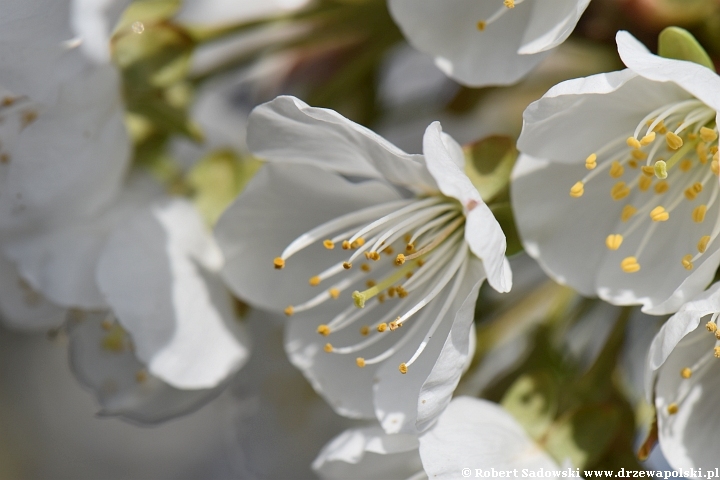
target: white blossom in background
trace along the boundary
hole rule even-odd
[[[219,220],[215,233],[227,261],[223,274],[232,291],[255,306],[289,314],[285,345],[291,360],[340,414],[357,418],[378,418],[388,433],[423,431],[446,406],[472,351],[471,330],[475,301],[480,284],[486,278],[497,291],[509,291],[512,276],[505,255],[505,239],[502,230],[462,170],[464,159],[461,148],[434,123],[426,131],[423,155],[407,155],[377,135],[330,110],[309,107],[294,97],[280,97],[255,109],[249,120],[248,143],[252,153],[268,162]]]
[[[590,0],[413,0],[388,0],[390,12],[410,44],[419,50],[434,57],[437,66],[449,76],[463,84],[471,86],[505,85],[517,82],[527,74],[555,47],[565,41],[572,32]]]
[[[654,339],[648,353],[646,369],[646,392],[650,401],[656,407],[660,448],[670,465],[676,469],[704,468],[709,470],[717,466],[717,455],[709,446],[716,437],[720,422],[715,412],[720,393],[720,333],[717,322],[720,312],[720,282],[710,288],[682,306],[663,326]]]
[[[597,295],[615,305],[642,304],[645,314],[671,313],[710,283],[720,262],[720,214],[716,118],[720,105],[720,76],[698,64],[654,56],[627,32],[617,33],[618,51],[628,69],[559,83],[525,111],[523,131],[517,144],[522,154],[513,173],[511,193],[517,224],[527,252],[536,258],[550,276],[586,295]]]

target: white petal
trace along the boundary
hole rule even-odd
[[[528,106],[523,115],[523,129],[518,140],[518,149],[523,153],[555,162],[570,163],[584,162],[587,157],[618,137],[627,137],[632,135],[638,123],[649,113],[659,107],[678,100],[687,99],[691,97],[685,90],[671,83],[660,83],[645,79],[628,69],[616,72],[605,73],[563,82],[550,89],[541,99]]]
[[[80,47],[86,55],[94,61],[100,63],[110,63],[110,37],[122,13],[132,0],[73,0],[71,21],[73,29],[81,42]]]
[[[65,321],[67,310],[48,301],[42,295],[31,288],[18,274],[16,268],[0,254],[0,320],[10,327],[25,330],[40,330],[58,327]]]
[[[178,199],[157,204],[140,212],[116,228],[108,241],[99,261],[97,277],[100,288],[121,324],[132,336],[136,346],[138,358],[146,364],[150,372],[174,387],[186,389],[202,389],[216,387],[246,362],[249,352],[243,332],[238,330],[230,297],[217,275],[223,263],[222,255],[193,206],[187,201]]]
[[[182,3],[182,7],[175,19],[180,22],[195,25],[210,26],[216,28],[225,24],[242,23],[270,16],[278,16],[285,13],[290,13],[303,7],[308,4],[310,0],[244,0],[240,1],[234,0],[187,0]]]
[[[557,464],[541,449],[532,440],[511,415],[498,405],[488,401],[469,397],[457,397],[450,404],[438,421],[435,427],[420,437],[420,453],[424,467],[430,478],[437,479],[457,479],[462,467],[503,470],[520,469],[525,468],[536,471],[542,468],[546,470],[558,469]]]
[[[574,29],[577,23],[590,1],[591,0],[547,0],[540,2],[533,2],[533,12],[522,39],[522,45],[517,52],[521,54],[532,54],[551,49],[559,45],[567,39]]]
[[[143,424],[152,424],[161,422],[192,412],[219,394],[224,386],[206,390],[182,390],[176,389],[148,373],[142,363],[137,360],[132,352],[130,337],[117,327],[113,327],[114,319],[108,312],[87,313],[74,313],[69,321],[68,330],[70,342],[69,349],[70,364],[78,380],[94,392],[101,407],[99,414],[103,416],[118,416],[124,419]]]
[[[329,442],[322,450],[313,463],[313,469],[324,479],[362,479],[366,478],[405,479],[422,470],[418,450],[418,440],[414,435],[400,434],[388,435],[378,426],[346,430]]]
[[[259,157],[272,163],[291,163],[317,166],[344,175],[382,179],[396,185],[401,185],[415,192],[428,193],[435,190],[435,185],[420,156],[405,153],[372,131],[345,118],[332,110],[311,107],[295,97],[282,96],[255,108],[250,115],[247,134],[249,149]]]
[[[461,148],[450,136],[443,134],[439,122],[435,122],[427,128],[423,142],[423,149],[428,169],[435,179],[442,193],[457,200],[462,204],[466,217],[465,238],[473,253],[482,260],[491,286],[500,292],[508,292],[512,285],[512,277],[510,269],[505,258],[506,240],[503,231],[476,189],[460,167],[464,164]]]
[[[341,215],[376,204],[401,198],[394,190],[379,182],[369,181],[354,183],[326,170],[308,165],[282,165],[266,164],[255,176],[242,193],[220,218],[217,224],[215,234],[226,261],[222,276],[235,294],[262,308],[280,311],[289,305],[297,304],[315,296],[319,292],[308,284],[308,280],[333,264],[347,258],[345,251],[338,247],[331,251],[326,250],[319,242],[289,259],[282,271],[274,270],[272,263],[293,240],[314,228]]]
[[[626,31],[621,31],[616,34],[619,55],[627,67],[638,74],[648,79],[658,82],[673,82],[715,110],[720,112],[720,76],[711,70],[693,62],[664,58],[651,54],[646,47]]]
[[[97,262],[109,235],[118,225],[159,195],[159,186],[150,178],[138,176],[129,181],[123,192],[110,207],[88,219],[77,219],[56,227],[44,229],[36,233],[19,236],[6,244],[4,249],[8,257],[15,262],[20,273],[30,285],[55,303],[67,307],[90,309],[107,308],[107,302],[97,286],[96,274]]]
[[[488,18],[503,5],[498,2],[466,0],[451,0],[442,2],[431,0],[390,0],[389,5],[391,14],[407,39],[417,49],[436,58],[436,63],[445,73],[461,83],[472,86],[504,85],[518,81],[541,61],[547,54],[523,55],[516,54],[522,43],[523,35],[532,13],[532,2],[526,2],[505,13],[500,19],[492,23],[483,31],[478,31],[477,23]]]
[[[129,160],[130,146],[123,122],[123,111],[119,96],[119,79],[114,67],[107,66],[87,72],[73,81],[52,89],[57,97],[46,103],[41,102],[29,109],[39,116],[22,131],[9,155],[8,165],[0,165],[0,229],[26,227],[29,223],[43,227],[66,224],[69,218],[80,218],[92,215],[112,201],[120,189]]]
[[[415,433],[423,431],[431,425],[447,406],[468,359],[473,353],[470,347],[470,333],[478,291],[485,275],[481,263],[476,259],[471,259],[465,276],[461,281],[461,286],[444,319],[420,357],[409,367],[407,374],[399,374],[398,365],[402,362],[406,362],[414,353],[427,331],[423,329],[419,338],[410,340],[406,346],[385,362],[378,372],[374,398],[377,416],[387,433]],[[421,321],[420,315],[424,312],[430,322],[435,320],[448,297],[449,284],[445,290],[415,318],[410,319],[404,328],[410,328],[413,321]]]
[[[702,356],[711,356],[715,338],[701,326],[688,335],[676,346],[659,372],[656,390],[655,404],[658,414],[659,443],[663,453],[672,467],[676,469],[701,468],[708,470],[714,469],[717,465],[717,454],[711,446],[717,437],[716,433],[720,425],[719,418],[716,413],[717,399],[720,394],[720,366],[715,358],[710,359],[709,370],[699,379],[683,380],[680,374],[681,369],[690,366]],[[681,382],[693,382],[688,395],[680,405],[677,414],[667,415],[667,405],[676,400]]]

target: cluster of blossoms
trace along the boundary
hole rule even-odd
[[[555,471],[587,460],[554,446],[553,428],[568,419],[552,411],[535,424],[496,403],[457,393],[462,375],[478,361],[477,307],[485,279],[494,293],[507,294],[513,286],[506,234],[493,207],[510,202],[522,246],[556,282],[617,306],[641,305],[644,314],[671,315],[649,347],[645,369],[647,400],[655,407],[657,436],[664,456],[675,469],[711,468],[715,459],[707,447],[714,430],[715,371],[720,352],[720,282],[710,286],[720,265],[720,159],[719,155],[720,77],[706,65],[655,55],[627,32],[616,34],[619,55],[627,69],[561,82],[527,108],[517,146],[520,156],[498,192],[486,196],[463,147],[434,120],[424,131],[421,154],[409,154],[376,133],[330,109],[313,107],[293,96],[281,95],[256,107],[240,120],[210,118],[206,125],[210,145],[224,147],[228,123],[246,131],[246,143],[231,137],[229,143],[264,163],[242,189],[209,217],[194,196],[132,160],[133,144],[125,124],[120,71],[111,61],[111,29],[127,2],[80,0],[0,0],[6,14],[0,21],[0,279],[0,315],[9,326],[25,329],[61,328],[70,338],[70,361],[77,378],[95,392],[104,414],[150,424],[188,413],[220,394],[250,359],[250,337],[240,311],[248,306],[269,322],[284,314],[284,348],[288,359],[338,415],[367,422],[343,432],[321,450],[312,467],[321,477],[456,478],[463,467]],[[412,46],[432,56],[439,70],[466,86],[508,85],[519,81],[570,36],[590,0],[387,0],[389,13]],[[306,7],[303,1],[244,4],[236,13],[187,1],[175,20],[190,24],[248,22]],[[146,26],[124,17],[114,35],[141,35]],[[294,70],[290,60],[278,69]]]

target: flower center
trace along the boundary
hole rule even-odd
[[[377,205],[336,218],[298,237],[274,261],[275,269],[282,269],[291,256],[311,245],[321,243],[326,250],[334,250],[338,244],[349,253],[347,257],[308,279],[313,288],[328,280],[332,284],[316,296],[301,304],[288,306],[284,311],[288,316],[314,308],[328,301],[344,297],[353,302],[329,322],[318,326],[316,331],[324,336],[348,331],[348,327],[356,326],[356,334],[342,336],[349,345],[337,346],[327,343],[324,349],[328,353],[346,355],[365,351],[375,354],[372,358],[356,357],[358,367],[379,363],[398,352],[422,328],[428,332],[411,358],[399,366],[402,374],[420,355],[447,312],[460,287],[469,251],[464,239],[465,218],[460,204],[454,200],[438,195],[424,198],[394,201]],[[437,316],[421,310],[452,282],[449,292]],[[416,318],[410,328],[386,342],[385,348],[377,346],[388,339],[387,332],[395,332],[412,318]]]
[[[650,113],[639,123],[631,136],[618,138],[586,158],[585,167],[591,171],[569,189],[570,197],[582,198],[587,184],[603,172],[616,180],[609,193],[612,200],[625,202],[620,217],[621,222],[628,225],[619,232],[610,232],[604,241],[608,250],[617,251],[629,237],[644,229],[645,233],[639,241],[633,242],[633,249],[625,252],[619,264],[623,272],[632,273],[640,270],[642,253],[655,232],[663,224],[675,217],[674,212],[685,203],[691,205],[689,214],[695,224],[704,224],[706,213],[715,204],[718,194],[718,130],[715,121],[716,112],[698,100],[693,99],[670,103]],[[689,271],[720,233],[720,217],[715,224],[694,240],[690,251],[677,261]]]
[[[677,413],[683,402],[685,401],[696,382],[705,376],[716,359],[720,359],[720,331],[716,323],[720,313],[714,313],[706,325],[707,331],[714,335],[716,339],[712,351],[704,353],[695,364],[691,366],[682,368],[680,374],[683,379],[678,389],[678,396],[666,406],[666,410],[669,415],[673,415]]]
[[[481,20],[477,22],[476,27],[479,31],[484,31],[487,27],[487,26],[496,21],[500,18],[508,11],[525,0],[503,0],[503,6],[501,7],[492,15],[486,20]]]

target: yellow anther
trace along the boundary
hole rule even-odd
[[[414,244],[408,243],[406,246],[406,253],[413,253],[415,250],[415,246]]]
[[[366,243],[365,242],[364,238],[360,237],[351,243],[351,248],[356,249],[364,245]]]
[[[641,150],[632,150],[631,152],[631,156],[636,160],[643,160],[647,158],[648,156],[649,155]]]
[[[402,325],[400,324],[398,324],[396,319],[396,321],[389,322],[388,326],[391,331],[395,331],[397,329]],[[399,320],[399,317],[398,318]]]
[[[637,214],[637,209],[631,205],[625,205],[623,209],[621,215],[621,219],[623,222],[627,222],[636,212]]]
[[[293,306],[289,306],[284,309],[284,311],[285,315],[290,316],[291,316],[294,314],[294,310]]]
[[[344,269],[348,270],[352,268],[352,263],[347,262],[343,262],[342,266],[343,266]]]
[[[678,168],[683,172],[685,172],[689,171],[692,167],[692,161],[688,159],[683,159],[680,163]]]
[[[669,415],[673,415],[677,413],[679,409],[677,403],[672,403],[667,407],[667,411]]]
[[[333,299],[337,299],[341,293],[339,289],[335,288],[332,288],[328,290],[328,292]]]
[[[584,185],[582,181],[578,181],[571,187],[570,192],[570,196],[574,198],[578,198],[582,196],[584,192]]]
[[[680,373],[682,378],[687,379],[689,379],[692,375],[692,371],[690,368],[686,367],[682,369]]]
[[[638,167],[638,163],[637,160],[633,159],[631,159],[627,161],[629,167],[635,169]]]
[[[700,132],[700,136],[703,141],[707,142],[711,142],[717,139],[718,135],[716,131],[712,129],[705,127],[701,127]]]
[[[693,141],[697,139],[697,135],[691,132],[692,133],[688,133],[687,136],[689,140],[693,140]]]
[[[657,195],[658,194],[662,194],[666,192],[669,188],[669,185],[667,181],[663,180],[662,180],[655,185],[654,189]]]
[[[672,150],[676,150],[683,146],[683,141],[681,137],[676,134],[672,132],[668,131],[665,135],[667,146]]]
[[[360,368],[366,367],[365,366],[365,359],[361,357],[357,357],[356,360],[356,365]]]
[[[320,284],[321,280],[322,279],[318,276],[314,276],[309,279],[309,284],[312,286],[316,286]]]
[[[367,272],[371,271],[371,268],[369,264],[362,263],[364,264],[361,264],[360,268],[363,272]]]
[[[629,273],[634,273],[640,270],[640,266],[637,261],[636,257],[627,257],[621,261],[621,268],[624,272]]]
[[[640,139],[640,143],[642,146],[646,146],[653,142],[655,140],[656,136],[655,132],[650,132],[650,133],[646,135]]]
[[[478,21],[476,25],[476,28],[480,31],[484,31],[487,25],[485,21]]]
[[[708,162],[709,158],[707,146],[705,143],[699,143],[696,147],[696,153],[701,164],[705,164]]]
[[[382,323],[377,326],[377,331],[381,333],[382,333],[386,331],[388,327],[387,323]]]
[[[698,182],[696,182],[691,186],[687,188],[684,192],[685,197],[689,200],[691,201],[695,199],[700,192],[702,192],[703,188],[702,184]]]
[[[413,276],[413,272],[412,271],[408,271],[410,272],[407,272],[405,276],[406,276],[407,279],[409,279]]]
[[[400,298],[404,298],[408,296],[408,292],[401,286],[398,286],[397,289],[398,297]]]
[[[693,255],[689,254],[684,256],[681,260],[681,262],[683,266],[686,270],[692,270],[694,266],[692,262]]]
[[[399,366],[399,370],[401,374],[405,374],[408,372],[408,368],[406,364],[405,363],[401,363]]]
[[[656,162],[655,163],[653,167],[655,176],[659,179],[663,179],[667,178],[667,168],[666,162],[662,161],[664,160],[660,160]]]
[[[606,245],[608,249],[613,250],[618,250],[621,245],[623,241],[623,236],[619,234],[610,234],[606,239]]]
[[[366,284],[367,288],[371,288],[375,286],[376,284],[376,282],[374,280],[370,279],[366,281]]]
[[[650,217],[652,221],[659,222],[663,222],[669,220],[669,213],[661,206],[656,206],[650,213]]]
[[[141,369],[135,372],[135,379],[137,383],[142,384],[146,382],[148,380],[149,376],[147,371],[143,369]]]
[[[425,263],[425,260],[421,259],[423,258],[418,258],[416,262],[417,262],[418,267],[422,267]]]
[[[627,145],[632,148],[637,149],[641,148],[641,143],[634,137],[629,137],[626,141]]]
[[[334,249],[335,244],[329,239],[327,239],[323,241],[323,244],[326,249]]]
[[[704,253],[706,250],[711,237],[707,235],[702,237],[701,238],[697,244],[697,248],[700,253]]]
[[[618,178],[622,176],[624,172],[624,169],[622,165],[617,161],[613,161],[610,168],[609,173],[610,177],[614,178]]]
[[[370,254],[370,259],[374,261],[378,261],[380,258],[379,252],[373,251],[368,253]]]
[[[712,174],[718,175],[720,172],[720,163],[718,160],[714,159],[711,163],[711,171],[714,173]]]
[[[276,257],[273,262],[275,270],[276,269],[281,269],[285,267],[285,262],[282,258],[278,257]]]
[[[348,250],[351,248],[351,244],[348,240],[344,240],[342,243],[342,247],[344,250]]]
[[[654,177],[650,177],[643,175],[638,179],[638,187],[640,191],[644,192],[648,190],[652,184],[653,180]]]
[[[324,347],[324,351],[328,353],[332,353],[333,349],[332,345],[330,343],[326,343]]]
[[[720,340],[720,330],[714,332],[714,335],[717,340]]]
[[[408,233],[404,235],[403,239],[405,243],[409,243],[412,238],[412,235]]]
[[[656,132],[661,134],[662,135],[666,134],[667,133],[667,129],[663,121],[660,121],[655,127],[653,130]]]
[[[610,194],[613,199],[617,201],[626,197],[630,194],[630,188],[626,186],[626,182],[620,181],[612,187]]]
[[[706,324],[706,328],[710,333],[714,333],[717,331],[717,327],[716,323],[712,322],[707,322]]]
[[[394,252],[394,250],[390,245],[383,250],[383,254],[384,253],[389,256],[393,254]]]
[[[699,205],[693,210],[692,214],[692,218],[694,222],[699,223],[703,222],[707,211],[707,206],[705,205]]]
[[[714,347],[713,351],[715,358],[720,358],[720,347],[716,346],[717,347]]]
[[[323,336],[328,336],[331,332],[329,326],[325,324],[322,324],[317,327],[317,333],[318,333]]]
[[[396,266],[397,265],[403,265],[405,262],[405,255],[401,254],[398,254],[394,262]]]
[[[515,7],[515,1],[513,0],[504,0],[504,4],[507,8],[511,9]]]
[[[585,165],[586,169],[591,170],[596,168],[597,166],[597,162],[596,164],[597,159],[597,155],[593,153],[586,158]]]
[[[361,335],[366,336],[370,333],[370,327],[366,325],[365,325],[361,327],[360,330]]]
[[[395,296],[396,292],[396,287],[392,286],[388,288],[387,292],[389,297],[392,298]]]
[[[385,300],[386,298],[384,293],[380,293],[379,295],[378,293],[378,302],[382,304]]]
[[[642,166],[641,169],[642,172],[647,176],[651,177],[655,175],[655,170],[653,166]]]

